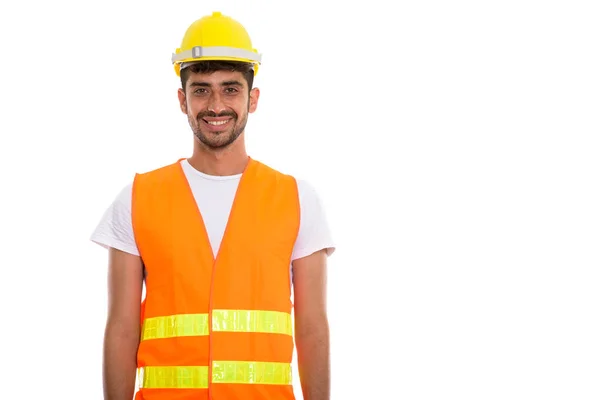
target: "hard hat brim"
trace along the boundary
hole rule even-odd
[[[222,59],[227,60],[236,60],[253,63],[261,63],[262,56],[256,52],[250,51],[244,49],[222,46],[214,46],[208,47],[196,46],[191,49],[172,54],[172,62],[185,62],[193,60],[198,60],[198,61],[211,59],[216,60]]]
[[[177,76],[180,76],[181,70],[195,63],[205,61],[225,61],[242,62],[254,64],[254,75],[256,75],[263,56],[255,52],[237,48],[222,46],[203,47],[195,45],[192,49],[172,54],[172,61]]]

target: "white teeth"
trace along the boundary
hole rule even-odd
[[[223,121],[208,121],[208,124],[213,125],[222,125],[228,122],[230,120],[225,120]]]

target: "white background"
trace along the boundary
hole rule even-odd
[[[2,2],[0,9],[0,90],[1,233],[0,322],[0,399],[101,399],[102,338],[106,313],[106,251],[87,240],[105,209],[133,175],[191,155],[192,137],[185,117],[177,107],[178,80],[169,61],[189,23],[217,9],[243,22],[264,59],[255,84],[262,89],[260,102],[247,127],[248,153],[276,168],[311,180],[322,196],[339,249],[330,260],[329,297],[332,343],[332,399],[503,399],[598,399],[600,395],[600,300],[599,279],[600,201],[599,118],[600,102],[599,13],[592,1],[518,1],[339,2],[227,2],[205,1],[151,2]]]

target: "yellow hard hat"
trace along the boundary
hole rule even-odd
[[[172,60],[177,76],[180,76],[182,63],[209,60],[238,61],[254,64],[254,76],[258,71],[258,66],[261,62],[261,56],[252,46],[251,40],[245,28],[237,21],[218,12],[214,12],[209,16],[202,17],[191,24],[185,33],[181,45],[172,56]]]

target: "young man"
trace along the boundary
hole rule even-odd
[[[192,156],[135,177],[106,211],[91,240],[109,249],[109,304],[104,343],[103,383],[105,400],[129,400],[133,397],[137,372],[138,388],[135,399],[161,400],[206,399],[216,400],[247,399],[292,400],[292,358],[295,341],[303,397],[307,400],[330,399],[329,329],[326,308],[326,260],[335,248],[318,195],[306,181],[298,180],[249,157],[246,152],[244,138],[248,115],[256,110],[260,91],[252,85],[260,60],[244,27],[234,20],[218,12],[192,23],[173,57],[176,73],[181,77],[182,87],[178,92],[181,111],[186,114],[195,138]],[[146,297],[141,302],[144,283]]]

